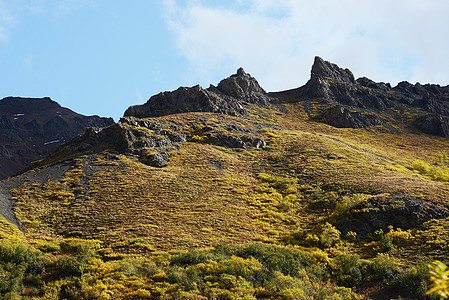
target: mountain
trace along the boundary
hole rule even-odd
[[[271,95],[288,101],[304,103],[304,109],[310,114],[315,114],[316,119],[333,126],[347,128],[363,128],[373,126],[382,126],[389,130],[396,132],[400,131],[398,127],[406,126],[408,130],[418,130],[425,133],[449,138],[449,86],[441,86],[434,84],[411,84],[407,82],[401,82],[394,88],[388,83],[377,83],[365,77],[360,78],[356,80],[350,70],[341,68],[336,65],[326,61],[319,57],[316,57],[312,68],[310,80],[303,86],[297,89],[275,93],[271,93]]]
[[[198,85],[190,88],[181,87],[175,91],[169,92],[164,92],[151,97],[145,104],[129,107],[125,112],[124,116],[132,116],[140,118],[145,117],[154,117],[183,112],[207,112],[220,113],[235,116],[245,116],[249,112],[241,105],[250,104],[255,104],[265,106],[269,103],[269,98],[267,94],[260,86],[255,78],[245,72],[243,68],[239,68],[235,74],[221,81],[216,87],[212,85],[208,88],[204,89]]]
[[[81,133],[88,127],[102,127],[110,125],[114,123],[113,118],[101,118],[97,116],[83,116],[61,106],[57,103],[49,98],[30,98],[8,97],[0,100],[0,180],[13,175],[23,169],[33,161],[44,158],[51,153],[60,145],[71,140],[72,138]]]
[[[152,96],[145,104],[128,108],[118,123],[102,128],[90,128],[60,146],[46,158],[32,164],[22,173],[0,182],[0,239],[0,293],[7,298],[70,299],[428,299],[430,271],[443,265],[428,266],[434,260],[449,261],[449,161],[447,152],[449,141],[442,131],[422,120],[440,119],[442,128],[446,117],[447,87],[402,83],[395,87],[363,78],[355,79],[352,72],[316,57],[310,80],[298,89],[266,93],[255,79],[241,69],[215,86],[182,88]]]

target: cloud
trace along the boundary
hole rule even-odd
[[[12,14],[8,7],[6,5],[4,1],[0,1],[0,41],[3,42],[7,41],[9,38],[9,32],[10,28],[14,25],[15,21],[15,19]]]
[[[449,1],[444,0],[420,1],[414,0],[378,1],[334,0],[309,1],[303,0],[243,0],[229,1],[226,6],[215,4],[215,1],[194,1],[187,4],[174,0],[164,0],[167,22],[174,37],[178,50],[190,63],[189,77],[193,80],[208,79],[213,78],[214,74],[226,72],[241,66],[257,78],[266,90],[276,90],[300,86],[307,81],[314,55],[318,55],[341,66],[350,68],[357,77],[366,76],[378,81],[388,81],[394,84],[403,80],[449,84],[449,61],[447,57],[449,50],[449,19],[444,15],[449,9]]]

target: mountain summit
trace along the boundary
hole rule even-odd
[[[381,126],[392,132],[398,132],[402,130],[416,130],[429,134],[449,138],[449,86],[442,86],[434,84],[413,84],[403,81],[393,88],[389,83],[375,82],[365,77],[356,79],[350,70],[341,68],[337,65],[326,61],[319,57],[315,57],[310,79],[304,86],[291,90],[269,94],[274,98],[278,98],[290,102],[302,103],[304,110],[315,119],[336,127],[364,128],[374,126]]]
[[[242,116],[247,115],[247,110],[243,107],[246,104],[268,105],[269,100],[267,93],[261,88],[256,79],[242,69],[244,68],[239,68],[235,74],[221,81],[216,87],[212,85],[209,88],[205,89],[198,85],[193,87],[183,87],[171,92],[163,92],[151,97],[145,104],[141,105],[131,106],[125,111],[124,116],[132,116],[140,118],[153,117],[185,112],[207,112],[220,113],[235,116]]]
[[[88,127],[102,127],[110,125],[114,123],[113,118],[103,118],[96,116],[85,116],[74,112],[69,109],[62,107],[56,102],[47,97],[45,98],[32,98],[8,97],[0,100],[0,179],[3,179],[16,173],[24,168],[33,161],[44,158],[51,153],[60,145],[69,141],[77,135],[83,132]]]

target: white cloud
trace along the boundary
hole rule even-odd
[[[443,0],[420,1],[416,0],[374,1],[343,0],[339,1],[329,0],[314,1],[298,0],[242,0],[230,1],[226,7],[214,5],[209,1],[196,1],[181,5],[178,0],[164,0],[167,13],[167,21],[173,33],[180,53],[187,58],[191,65],[190,78],[196,81],[213,78],[213,74],[233,70],[241,65],[256,78],[266,90],[276,90],[297,87],[307,82],[314,55],[318,55],[343,67],[348,67],[354,72],[356,77],[366,76],[378,81],[388,81],[394,84],[403,80],[449,84],[449,60],[447,54],[449,50],[449,19],[445,15],[449,9],[449,1]]]
[[[9,30],[11,26],[15,24],[15,19],[6,5],[4,1],[0,1],[0,41],[4,42],[8,40],[9,38]]]

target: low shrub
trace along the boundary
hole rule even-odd
[[[329,223],[326,222],[322,227],[321,229],[321,233],[319,235],[319,241],[322,246],[326,248],[333,246],[336,242],[340,240],[340,236],[341,232]]]

